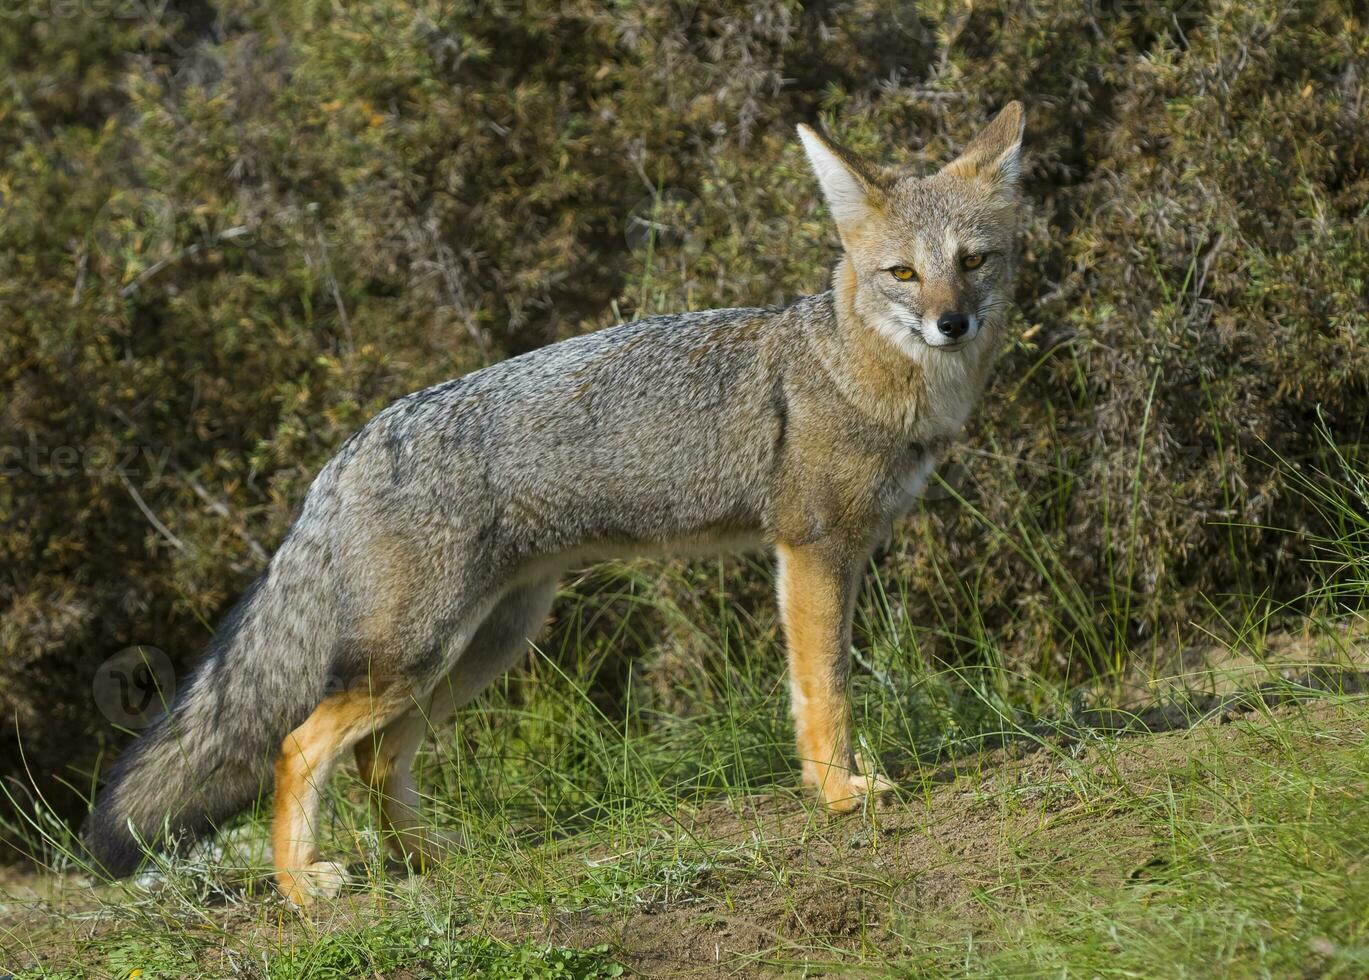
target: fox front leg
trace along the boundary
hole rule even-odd
[[[847,811],[857,808],[872,796],[893,790],[893,784],[873,772],[853,751],[850,729],[849,687],[851,618],[859,577],[859,564],[842,550],[825,542],[811,545],[778,547],[779,603],[787,647],[792,705],[803,778],[832,810]]]

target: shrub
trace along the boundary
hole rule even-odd
[[[776,3],[403,2],[264,4],[227,0],[180,5],[157,16],[133,5],[38,5],[10,17],[0,48],[10,85],[0,91],[0,386],[0,463],[0,709],[0,770],[40,789],[60,811],[78,810],[99,753],[122,740],[91,707],[90,683],[99,662],[134,643],[154,643],[188,666],[220,612],[264,566],[316,471],[351,430],[399,394],[558,338],[657,311],[772,302],[823,288],[836,240],[792,135],[795,122],[819,118],[854,148],[931,169],[1005,100],[1022,96],[1029,108],[1029,197],[1017,332],[968,441],[943,471],[950,486],[914,515],[880,564],[913,636],[946,658],[990,644],[1006,658],[1072,677],[1116,663],[1130,647],[1203,615],[1228,592],[1296,599],[1309,581],[1293,531],[1316,530],[1320,518],[1271,463],[1317,455],[1316,411],[1351,454],[1362,441],[1369,373],[1369,112],[1369,33],[1356,4],[1182,0],[1083,5],[1060,1]],[[629,651],[668,658],[672,634]]]

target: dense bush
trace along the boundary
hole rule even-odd
[[[625,318],[658,311],[773,302],[823,288],[836,240],[792,134],[795,122],[819,119],[856,149],[929,169],[944,159],[1001,103],[1020,96],[1029,109],[1028,221],[1016,335],[969,442],[947,470],[950,489],[915,515],[882,561],[900,612],[946,657],[978,637],[1014,657],[1066,673],[1096,668],[1149,636],[1208,613],[1229,592],[1296,598],[1308,583],[1294,531],[1315,519],[1279,474],[1318,455],[1317,412],[1344,446],[1361,443],[1369,383],[1369,24],[1354,2],[1149,2],[1079,4],[1063,0],[783,3],[403,2],[260,4],[231,0],[156,6],[33,2],[4,12],[0,101],[0,464],[0,771],[38,783],[60,809],[87,787],[98,750],[122,741],[91,705],[95,665],[131,643],[153,643],[189,664],[221,611],[263,566],[315,472],[349,433],[395,396],[510,354]]]

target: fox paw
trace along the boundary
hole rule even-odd
[[[345,866],[336,862],[316,862],[303,869],[279,872],[277,878],[279,888],[287,900],[300,907],[306,907],[318,900],[335,898],[343,889],[348,879]]]
[[[835,768],[829,769],[826,778],[818,786],[819,791],[829,809],[839,812],[850,812],[878,800],[882,796],[896,790],[896,784],[877,772],[866,756],[858,753],[855,757],[856,771],[850,772]]]
[[[824,798],[829,809],[839,812],[850,812],[877,801],[880,797],[896,789],[895,785],[883,776],[875,775],[853,775],[834,786],[830,784],[825,787]]]

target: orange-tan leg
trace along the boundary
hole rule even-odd
[[[319,861],[317,826],[321,796],[341,754],[373,729],[384,724],[412,706],[412,701],[395,691],[377,692],[364,689],[328,695],[305,721],[284,739],[275,767],[275,792],[272,837],[277,883],[284,896],[299,905],[306,905],[318,898],[336,896],[345,882],[345,869],[338,863]]]
[[[779,546],[779,598],[789,662],[792,705],[804,782],[815,788],[828,807],[842,811],[854,809],[873,795],[893,790],[893,785],[867,769],[854,753],[850,736],[849,687],[850,624],[858,575],[856,564],[839,549],[821,544],[797,547]]]

